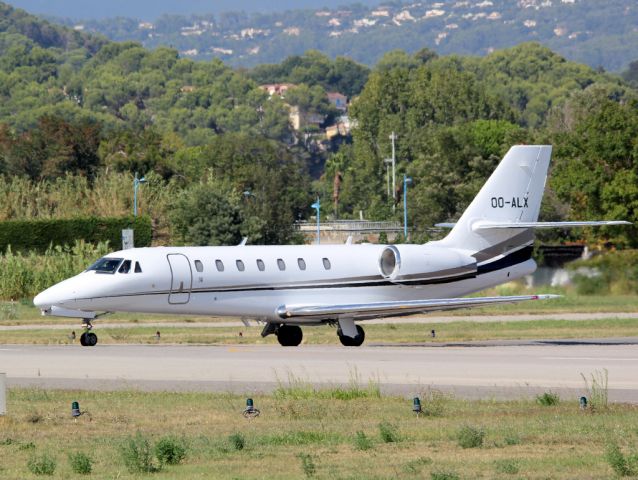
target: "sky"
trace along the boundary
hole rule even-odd
[[[121,16],[137,18],[147,20],[153,20],[162,14],[175,13],[186,15],[200,13],[219,13],[224,11],[271,12],[292,9],[329,7],[333,8],[345,4],[360,3],[368,5],[381,4],[381,0],[236,0],[3,0],[14,6],[24,9],[31,13],[42,14],[75,19],[95,19]]]

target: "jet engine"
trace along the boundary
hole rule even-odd
[[[393,282],[400,283],[423,280],[452,278],[474,276],[477,271],[476,258],[462,252],[453,249],[419,245],[394,245],[383,248],[379,258],[379,269],[382,276]]]

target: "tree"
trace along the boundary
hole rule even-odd
[[[237,200],[228,189],[223,187],[219,182],[205,182],[185,190],[180,194],[169,214],[174,232],[183,243],[194,245],[236,245],[242,240],[241,229],[243,219]]]

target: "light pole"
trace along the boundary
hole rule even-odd
[[[412,183],[412,178],[408,177],[404,173],[403,180],[403,200],[404,206],[403,204],[404,214],[404,238],[407,243],[408,228],[407,225],[407,185]]]
[[[140,184],[146,183],[146,181],[144,177],[140,178],[138,178],[138,174],[136,171],[134,179],[134,208],[133,212],[135,217],[137,217],[138,209],[137,205],[138,205],[137,199],[138,195],[138,189]]]
[[[317,228],[317,234],[316,243],[320,245],[320,201],[319,197],[317,197],[317,201],[311,205],[311,208],[313,208],[316,210]]]
[[[396,174],[395,169],[396,165],[395,146],[395,141],[398,137],[393,130],[389,137],[392,143],[392,156],[391,160],[392,164],[392,197],[394,201],[393,206],[393,211],[396,206]]]
[[[386,168],[386,173],[387,193],[387,199],[390,199],[391,194],[390,189],[390,171],[389,167],[391,163],[392,164],[393,160],[389,158],[383,160]]]

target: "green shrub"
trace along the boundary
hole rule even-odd
[[[560,401],[559,395],[551,392],[546,392],[536,397],[536,402],[543,406],[552,406],[557,405]]]
[[[630,466],[628,461],[616,443],[612,442],[607,445],[605,453],[605,459],[607,462],[618,476],[629,476],[633,475],[633,470]]]
[[[237,432],[232,434],[228,437],[228,441],[232,448],[235,450],[239,451],[244,449],[245,447],[245,439],[244,437],[241,433]]]
[[[176,465],[181,463],[186,457],[186,447],[182,441],[172,436],[167,436],[162,438],[156,443],[154,448],[155,454],[161,465]]]
[[[92,461],[89,456],[81,452],[75,452],[68,455],[70,465],[73,472],[78,474],[87,475],[92,472]]]
[[[355,435],[355,441],[354,439],[355,448],[358,450],[364,451],[372,448],[372,442],[366,435],[363,431],[357,431]]]
[[[93,244],[108,242],[117,250],[121,244],[121,230],[127,228],[133,228],[135,232],[135,247],[150,246],[152,238],[152,227],[150,217],[139,217],[96,217],[64,219],[9,220],[0,223],[0,252],[4,252],[10,247],[14,252],[23,251],[31,251],[44,252],[51,246],[69,246],[80,240]]]
[[[507,459],[502,459],[495,462],[495,469],[497,473],[510,474],[515,474],[519,473],[519,466],[517,460]]]
[[[578,293],[584,295],[612,292],[616,294],[633,294],[638,293],[638,250],[621,250],[623,251],[608,252],[588,260],[580,260],[569,264],[567,268],[575,273],[573,280]]]
[[[57,465],[55,459],[47,454],[44,454],[40,456],[34,456],[29,459],[27,463],[28,468],[33,474],[38,475],[48,475],[50,476],[54,474]]]
[[[400,438],[396,426],[388,422],[381,422],[378,426],[380,434],[381,440],[385,443],[392,443],[400,441]]]
[[[521,442],[520,436],[516,433],[509,433],[505,435],[504,440],[505,444],[511,446],[520,444]]]
[[[134,437],[130,437],[120,445],[120,454],[124,464],[130,473],[149,473],[158,471],[159,467],[154,464],[150,441],[138,431]]]
[[[300,460],[302,465],[302,469],[306,477],[313,477],[316,472],[316,466],[310,454],[301,453],[297,455]]]
[[[89,265],[102,256],[111,251],[107,243],[101,243],[96,246],[79,241],[71,247],[51,247],[44,254],[28,253],[15,253],[9,249],[4,255],[0,254],[0,298],[8,300],[13,299],[28,298],[30,303],[34,295],[56,283],[84,271]]]
[[[433,471],[430,475],[431,480],[458,480],[460,479],[459,475],[455,472],[451,471]]]
[[[484,441],[485,433],[481,428],[465,425],[459,429],[456,436],[458,445],[465,449],[470,448],[476,448],[482,446]]]

